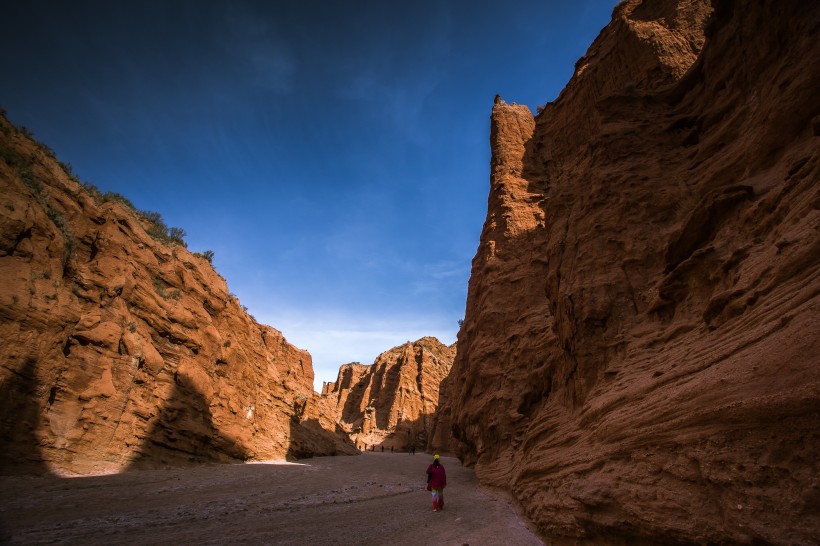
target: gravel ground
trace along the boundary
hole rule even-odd
[[[462,467],[456,458],[443,457],[449,484],[445,492],[445,511],[432,513],[429,493],[425,489],[425,469],[432,459],[429,455],[367,453],[360,456],[312,458],[295,463],[216,465],[158,470],[134,471],[115,475],[71,478],[0,476],[0,542],[15,544],[216,544],[349,545],[353,544],[430,545],[543,545],[518,516],[509,501],[479,486],[473,471]]]

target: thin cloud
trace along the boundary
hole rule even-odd
[[[412,289],[415,294],[448,294],[458,289],[458,285],[465,282],[469,277],[470,270],[469,261],[459,262],[448,260],[423,265],[421,268],[415,268],[421,272],[417,276],[416,280],[411,283]]]
[[[428,264],[425,268],[425,273],[436,279],[447,279],[456,277],[461,278],[469,275],[469,261],[466,267],[463,262],[449,261],[436,262],[438,263]]]
[[[382,353],[396,346],[428,336],[436,337],[444,344],[454,344],[458,326],[456,322],[440,316],[382,316],[378,317],[350,316],[338,310],[315,310],[316,317],[305,317],[302,311],[272,314],[261,313],[256,316],[260,321],[272,324],[281,331],[290,343],[308,351],[312,355],[315,378],[314,389],[320,392],[323,382],[336,381],[340,365],[352,362],[371,364]]]

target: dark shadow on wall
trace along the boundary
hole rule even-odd
[[[41,422],[42,405],[39,394],[40,386],[36,376],[37,360],[29,356],[20,368],[11,370],[11,374],[0,385],[0,475],[19,474],[49,474],[49,468],[43,458],[37,431]]]
[[[435,422],[435,414],[423,414],[414,420],[405,420],[398,423],[393,431],[388,434],[381,442],[371,444],[360,438],[356,442],[356,447],[359,451],[390,452],[424,452],[427,448],[429,438],[433,430]]]
[[[406,449],[416,451],[424,451],[433,428],[433,424],[435,420],[435,414],[421,414],[417,419],[410,421],[404,421],[397,424],[394,432],[384,440],[384,445],[390,445],[394,442],[404,442]]]
[[[234,439],[219,432],[213,424],[213,418],[207,398],[182,376],[175,378],[175,386],[160,413],[150,428],[141,448],[134,456],[131,462],[123,471],[188,465],[204,463],[223,463],[238,462],[248,459],[250,455],[246,448]]]
[[[441,382],[439,386],[439,390],[437,410],[433,417],[430,432],[427,438],[426,448],[428,451],[448,454],[455,453],[457,442],[454,437],[452,427],[451,408],[449,398],[449,391],[451,383],[451,376],[449,373]]]
[[[377,404],[380,400],[379,395],[382,393],[397,393],[399,384],[401,379],[401,372],[402,366],[406,364],[406,360],[402,357],[398,361],[388,368],[384,366],[382,377],[379,377],[379,385],[382,385],[379,391],[374,397]],[[389,420],[390,416],[389,411],[384,411],[384,407],[380,407],[380,411],[376,411],[376,426],[383,429],[389,427]]]
[[[346,422],[352,422],[356,420],[351,416],[358,416],[361,412],[361,408],[365,406],[362,404],[367,385],[369,384],[368,379],[372,377],[369,375],[364,375],[355,385],[351,387],[344,405],[341,416],[341,419]],[[369,402],[369,400],[364,402]]]
[[[393,393],[398,391],[398,387],[401,377],[401,368],[405,363],[403,359],[388,367],[385,363],[373,364],[372,372],[363,376],[358,383],[351,387],[344,405],[342,412],[341,420],[350,424],[362,426],[362,408],[372,405],[376,410],[375,414],[376,418],[374,425],[382,430],[388,427],[389,415],[385,401],[382,397],[382,393]],[[368,399],[364,399],[364,393],[368,391]],[[366,391],[369,385],[370,390]]]
[[[334,431],[330,431],[323,428],[317,419],[300,420],[295,414],[290,420],[290,437],[288,450],[286,456],[287,460],[295,460],[319,456],[354,455],[358,452],[346,432],[336,422]]]

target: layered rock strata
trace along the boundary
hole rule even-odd
[[[333,409],[339,423],[360,449],[384,449],[405,450],[413,446],[423,449],[430,436],[439,402],[440,385],[451,369],[455,353],[454,347],[448,347],[431,336],[389,350],[378,356],[372,365],[353,363],[341,366],[336,382],[325,383],[322,396]]]
[[[612,19],[577,65],[574,76],[557,100],[533,118],[525,107],[497,101],[491,115],[492,166],[488,213],[471,276],[465,321],[459,337],[445,405],[460,457],[487,483],[509,489],[552,544],[812,544],[820,542],[818,459],[820,448],[820,216],[820,4],[793,0],[628,0],[617,5]]]
[[[0,346],[0,472],[35,470],[75,473],[115,471],[130,467],[210,461],[230,461],[355,451],[330,418],[320,411],[319,397],[312,390],[313,373],[310,354],[289,344],[278,330],[259,324],[248,315],[204,256],[190,253],[184,246],[154,239],[147,231],[157,228],[119,196],[87,190],[62,167],[47,148],[37,144],[5,120],[0,118]]]

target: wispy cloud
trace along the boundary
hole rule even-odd
[[[469,261],[466,265],[462,262],[450,261],[443,261],[425,265],[425,273],[435,279],[463,278],[465,275],[469,275]]]
[[[281,331],[289,342],[311,353],[315,375],[314,388],[319,392],[323,382],[335,381],[340,365],[351,362],[370,364],[383,352],[401,344],[427,336],[434,336],[447,345],[454,343],[458,328],[457,323],[445,317],[435,316],[384,316],[378,317],[354,316],[332,309],[315,310],[313,316],[307,316],[303,310],[281,313],[259,313],[255,317],[262,322],[269,323]]]
[[[417,273],[414,280],[411,285],[412,289],[415,294],[446,294],[451,293],[455,290],[457,291],[461,284],[466,282],[469,277],[469,262],[458,262],[447,260],[423,265],[416,269]]]

